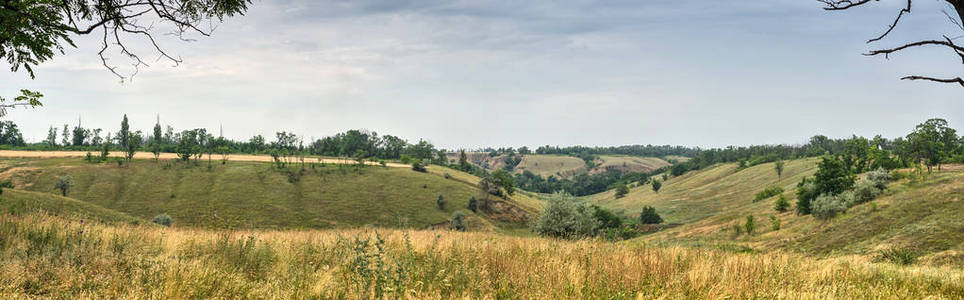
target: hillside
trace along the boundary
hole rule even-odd
[[[521,161],[513,170],[517,173],[528,171],[545,178],[552,176],[559,178],[568,178],[581,173],[597,173],[609,170],[617,170],[625,172],[648,172],[671,165],[668,161],[655,157],[640,157],[621,155],[600,155],[594,162],[596,166],[590,170],[582,159],[573,156],[559,155],[527,154],[521,155]],[[507,155],[491,156],[487,153],[475,152],[466,154],[469,162],[489,170],[496,170],[505,167]],[[452,160],[458,160],[458,153],[450,153],[448,157]],[[673,157],[680,161],[685,161],[686,157]]]
[[[40,212],[70,217],[77,219],[93,220],[110,223],[139,223],[143,220],[131,216],[127,214],[109,209],[87,202],[52,194],[11,189],[4,189],[1,197],[0,195],[0,213],[20,214],[27,213]]]
[[[112,164],[89,164],[75,158],[6,160],[8,168],[0,178],[12,178],[18,189],[47,193],[57,193],[53,188],[55,180],[62,175],[70,175],[74,184],[68,193],[69,197],[145,219],[164,213],[172,215],[175,225],[210,228],[339,228],[365,226],[420,228],[447,222],[455,210],[461,210],[468,215],[470,226],[477,230],[495,230],[501,226],[518,227],[524,223],[524,218],[534,210],[531,198],[528,206],[507,202],[505,214],[490,216],[477,215],[465,208],[470,197],[479,195],[476,187],[453,176],[448,180],[441,173],[460,173],[453,170],[419,173],[407,168],[357,167],[342,165],[319,165],[306,168],[303,175],[298,176],[298,167],[292,167],[294,176],[272,168],[270,164],[253,162],[229,162],[223,165],[215,163],[209,170],[204,162],[197,166],[171,162],[136,161],[122,165]],[[448,201],[445,210],[439,210],[435,204],[440,194]]]
[[[488,233],[466,233],[446,231],[408,231],[380,229],[285,231],[215,231],[143,225],[100,225],[69,218],[32,214],[18,216],[0,213],[0,274],[19,274],[0,280],[0,298],[87,298],[93,296],[109,298],[133,298],[382,299],[568,299],[661,299],[665,298],[726,299],[784,298],[795,299],[956,299],[964,297],[964,273],[959,269],[881,264],[857,258],[818,259],[790,253],[741,254],[705,249],[651,247],[589,240],[577,241],[513,237]]]
[[[787,162],[782,179],[778,181],[772,163],[759,165],[738,171],[735,164],[723,164],[668,180],[659,193],[654,193],[649,186],[635,187],[626,198],[616,199],[609,192],[595,196],[590,200],[628,215],[638,214],[640,207],[647,205],[654,206],[668,223],[682,223],[682,225],[641,237],[640,240],[650,243],[673,245],[685,245],[761,251],[782,250],[825,256],[858,255],[875,258],[881,250],[902,249],[919,256],[923,263],[964,265],[964,223],[959,216],[964,215],[964,207],[959,200],[964,194],[964,171],[954,170],[934,173],[925,180],[913,181],[906,179],[891,183],[885,194],[870,202],[855,206],[843,215],[827,221],[818,220],[809,215],[800,216],[792,212],[778,213],[773,208],[774,197],[755,203],[751,202],[754,194],[769,186],[780,186],[786,190],[784,194],[791,203],[796,203],[795,186],[800,179],[816,171],[816,159],[804,159]],[[757,225],[757,234],[750,236],[733,234],[732,226],[745,223],[747,215],[753,215]],[[772,229],[771,216],[780,222],[780,230]]]

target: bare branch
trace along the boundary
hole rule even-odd
[[[818,1],[828,6],[824,7],[825,10],[844,10],[853,7],[865,4],[870,2],[872,0],[860,0],[856,1],[842,0],[818,0]]]
[[[936,78],[923,76],[918,76],[907,76],[900,79],[905,80],[921,80],[938,82],[943,83],[955,83],[960,84],[964,88],[964,80],[960,77],[953,78],[947,79]]]
[[[907,0],[907,4],[905,8],[901,10],[893,22],[885,32],[876,38],[871,39],[867,41],[868,44],[882,39],[886,36],[896,27],[902,16],[906,13],[910,14],[912,5],[912,0]]]
[[[873,50],[863,55],[870,56],[874,56],[882,54],[887,58],[889,58],[889,54],[909,48],[922,46],[929,45],[935,45],[944,46],[952,49],[959,55],[964,55],[964,47],[958,46],[953,43],[949,38],[945,36],[946,41],[933,40],[929,40],[916,42],[903,45],[898,47],[887,49],[883,49]]]

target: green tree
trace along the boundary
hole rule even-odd
[[[125,144],[125,148],[126,154],[125,158],[129,161],[134,157],[134,155],[139,148],[142,142],[143,138],[141,131],[136,132],[128,134],[128,139]]]
[[[451,229],[459,231],[466,231],[467,227],[465,223],[465,214],[460,210],[456,210],[453,214],[451,218]]]
[[[779,219],[775,216],[772,215],[770,216],[771,230],[776,231],[780,230],[781,228],[781,223]]]
[[[478,201],[473,195],[468,201],[467,208],[473,212],[473,213],[477,213],[478,211]]]
[[[459,168],[463,171],[468,171],[472,168],[471,167],[468,162],[467,155],[464,149],[463,149],[459,151],[459,159],[458,164],[459,162]]]
[[[774,209],[779,212],[786,212],[789,208],[790,204],[789,202],[783,194],[780,194],[774,202]]]
[[[593,214],[594,218],[600,222],[599,228],[619,228],[622,224],[622,219],[620,218],[614,213],[601,207],[592,204]]]
[[[556,193],[548,198],[542,212],[533,224],[533,231],[540,235],[551,237],[573,239],[588,237],[595,235],[601,223],[593,216],[593,210],[577,199],[566,194]]]
[[[650,206],[644,206],[641,211],[639,218],[639,222],[642,224],[659,224],[663,222],[663,220],[654,207]]]
[[[627,184],[623,182],[621,182],[617,184],[615,192],[615,197],[617,198],[621,198],[628,194],[630,190]]]
[[[933,166],[937,165],[940,170],[940,164],[950,152],[947,150],[953,150],[956,145],[956,131],[948,126],[945,119],[934,118],[917,125],[914,131],[907,135],[907,140],[911,151],[915,157],[917,164],[924,162],[929,174]]]
[[[822,195],[835,196],[853,188],[855,181],[855,177],[839,158],[825,155],[818,164],[818,170],[812,179],[808,178],[804,178],[797,186],[797,194],[798,198],[797,207],[798,214],[811,214],[811,203]]]
[[[744,224],[744,232],[748,235],[753,235],[755,231],[756,227],[756,224],[753,215],[748,215]]]
[[[66,197],[70,188],[73,186],[72,178],[68,175],[63,175],[65,176],[60,176],[55,183],[54,188],[55,189],[60,191],[62,196]]]
[[[444,210],[447,202],[443,195],[439,194],[438,198],[436,203],[439,210]]]
[[[47,137],[44,141],[45,144],[52,147],[56,147],[57,145],[57,140],[56,142],[57,134],[57,128],[52,126],[48,129],[48,133]]]
[[[652,190],[657,193],[658,193],[661,188],[662,184],[661,181],[658,180],[654,178],[651,181]]]
[[[497,184],[505,190],[508,195],[513,195],[515,187],[514,186],[514,180],[507,170],[500,169],[493,172],[491,176]]]
[[[782,178],[782,174],[784,170],[784,166],[785,162],[781,160],[779,160],[775,162],[774,168],[778,176],[778,180],[781,180]]]
[[[61,145],[66,148],[67,147],[71,145],[69,135],[68,125],[64,124],[62,132],[61,131],[62,135]]]
[[[125,113],[122,120],[120,130],[117,134],[118,144],[124,149],[126,149],[129,141],[130,135],[130,130],[129,125],[128,118]]]

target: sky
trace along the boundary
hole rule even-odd
[[[159,34],[161,46],[184,61],[179,66],[156,58],[142,39],[125,38],[151,64],[123,83],[103,67],[98,57],[99,36],[76,37],[77,46],[36,68],[36,80],[22,72],[0,72],[0,95],[12,98],[21,87],[44,92],[44,108],[12,111],[7,118],[17,123],[30,143],[43,140],[49,127],[82,122],[83,126],[117,132],[123,114],[127,114],[134,129],[150,131],[158,114],[162,124],[181,129],[223,127],[225,137],[245,140],[258,133],[272,138],[277,131],[295,132],[309,140],[352,129],[364,129],[416,141],[421,138],[447,149],[512,146],[664,144],[707,147],[759,144],[801,144],[816,133],[833,137],[866,136],[901,137],[928,118],[940,117],[964,131],[964,88],[956,85],[901,81],[904,75],[960,76],[964,69],[958,57],[944,48],[921,48],[893,55],[888,59],[860,55],[871,49],[924,39],[964,35],[940,11],[949,7],[939,0],[916,1],[911,14],[883,41],[868,45],[865,41],[883,32],[902,7],[902,1],[882,1],[844,12],[826,12],[817,1],[789,0],[513,1],[387,1],[255,0],[246,15],[218,23],[212,35],[187,42]],[[110,62],[126,68],[127,63],[114,47],[109,53]]]

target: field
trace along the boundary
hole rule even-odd
[[[682,225],[641,237],[646,242],[671,246],[679,245],[720,249],[738,249],[742,251],[791,251],[820,257],[859,256],[871,259],[879,256],[882,251],[898,249],[912,253],[922,264],[964,266],[964,222],[959,216],[964,215],[964,205],[959,201],[964,193],[964,172],[953,166],[919,180],[904,179],[891,184],[886,193],[873,201],[855,206],[842,216],[826,221],[818,220],[809,215],[801,216],[791,211],[780,214],[773,209],[773,197],[754,203],[753,195],[769,186],[779,186],[787,190],[784,194],[792,204],[796,202],[794,187],[801,178],[816,171],[816,159],[787,161],[783,177],[779,181],[771,163],[738,170],[735,164],[725,164],[685,174],[667,181],[657,194],[648,185],[634,188],[625,198],[617,199],[609,192],[593,196],[591,201],[631,216],[638,213],[641,206],[648,205],[654,206],[668,223],[678,223]],[[732,227],[743,224],[747,216],[753,216],[758,224],[756,235],[736,235]],[[772,228],[771,216],[781,224],[779,229]]]
[[[958,269],[916,266],[906,267],[871,262],[857,257],[818,260],[794,254],[739,254],[720,251],[670,247],[652,247],[636,243],[574,242],[479,233],[383,230],[267,231],[239,231],[229,232],[168,228],[152,225],[103,224],[34,213],[0,215],[0,275],[0,298],[39,297],[74,298],[344,298],[351,299],[394,298],[447,299],[453,298],[522,299],[599,298],[612,299],[647,298],[855,298],[949,299],[964,297],[964,274]]]
[[[123,164],[90,164],[76,158],[16,159],[3,161],[5,166],[0,178],[12,179],[17,188],[35,192],[55,194],[54,183],[61,175],[69,175],[73,182],[68,197],[147,220],[164,212],[175,218],[175,226],[209,228],[341,228],[365,226],[420,228],[447,222],[454,211],[461,210],[468,215],[470,226],[477,230],[495,230],[496,225],[511,225],[501,221],[520,223],[525,220],[494,220],[474,214],[466,208],[469,197],[479,197],[473,176],[452,170],[440,171],[430,168],[430,173],[419,173],[407,168],[361,167],[345,165],[309,165],[302,171],[296,166],[283,171],[272,168],[271,164],[255,162],[213,163],[210,169],[205,161],[200,164],[142,160]],[[519,195],[525,204],[516,206],[519,212],[529,214],[538,208],[532,199]],[[443,211],[436,207],[436,199],[442,194],[448,203]],[[456,174],[446,180],[444,173]]]
[[[639,157],[615,155],[603,155],[598,158],[603,162],[594,170],[599,171],[609,169],[614,169],[626,172],[648,172],[672,165],[663,159],[652,157]]]
[[[525,155],[520,163],[515,169],[520,172],[529,171],[543,177],[554,176],[558,178],[565,178],[587,170],[585,162],[581,159],[572,156],[552,155]]]

